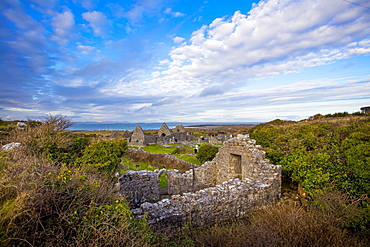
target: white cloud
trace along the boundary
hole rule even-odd
[[[88,12],[82,13],[82,15],[83,19],[89,22],[89,25],[92,29],[95,35],[95,36],[99,36],[102,37],[106,35],[105,32],[105,26],[109,24],[109,20],[107,18],[102,12],[96,11],[91,11],[93,12]]]
[[[247,121],[248,118],[258,121],[268,121],[277,118],[283,114],[287,116],[296,116],[296,121],[318,113],[326,114],[340,111],[357,112],[364,102],[370,100],[369,92],[370,88],[370,76],[360,77],[312,80],[308,81],[301,81],[285,86],[278,86],[262,90],[238,89],[223,95],[216,94],[205,97],[180,97],[177,101],[166,104],[166,111],[169,115],[174,114],[180,109],[188,114],[181,116],[177,116],[183,121],[189,121],[193,119],[196,121],[211,121],[216,118],[219,121]],[[154,106],[153,111],[160,111],[161,107],[155,108]]]
[[[173,38],[174,43],[182,43],[185,39],[181,37],[176,36],[176,37]]]
[[[77,49],[81,51],[81,53],[82,53],[86,55],[91,54],[93,51],[94,53],[95,47],[89,46],[79,45],[78,44]]]
[[[168,64],[170,61],[167,59],[160,61],[159,64],[162,65]]]
[[[134,23],[140,20],[142,17],[145,11],[145,8],[143,6],[139,5],[134,5],[134,7],[130,10],[125,13],[124,16],[130,20],[130,21]]]
[[[187,15],[180,12],[176,12],[172,11],[172,8],[166,8],[164,12],[166,14],[168,14],[172,16],[173,17],[177,18],[178,17],[182,17]]]
[[[58,13],[55,17],[52,18],[51,23],[52,28],[53,26],[54,34],[54,40],[55,40],[60,43],[65,43],[67,42],[69,37],[72,35],[71,31],[72,31],[75,24],[74,17],[73,13],[69,10],[67,10],[62,13]]]
[[[323,65],[354,56],[370,54],[369,36],[370,32],[370,14],[367,9],[342,1],[313,0],[297,1],[284,1],[272,0],[260,2],[246,15],[238,11],[229,19],[217,18],[208,26],[204,26],[193,33],[187,45],[184,43],[170,51],[171,62],[168,67],[162,74],[167,75],[155,83],[163,84],[157,88],[167,88],[168,83],[176,87],[176,81],[180,87],[188,85],[188,93],[194,92],[195,85],[200,84],[207,85],[212,82],[218,85],[232,81],[242,83],[251,78],[273,76],[300,71],[305,68]],[[205,86],[196,89],[199,93]],[[173,10],[165,10],[169,12]]]
[[[95,6],[95,5],[92,0],[72,0],[75,2],[79,2],[83,8],[90,10],[92,10]]]
[[[40,23],[39,23],[29,15],[25,13],[22,9],[18,8],[20,9],[5,9],[2,13],[5,17],[7,19],[11,22],[15,23],[17,27],[17,28],[25,30],[32,30],[42,32],[44,31],[44,29]]]
[[[157,78],[155,77],[159,77],[161,73],[159,71],[156,71],[152,72],[152,77]]]

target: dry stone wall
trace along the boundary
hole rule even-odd
[[[155,227],[162,229],[168,227],[172,229],[183,226],[187,223],[197,226],[218,222],[242,216],[251,209],[272,203],[281,197],[281,167],[271,164],[265,158],[265,153],[248,136],[241,135],[224,143],[215,158],[211,161],[182,173],[178,170],[156,170],[152,172],[143,171],[137,172],[131,171],[119,179],[121,193],[126,196],[132,207],[135,215],[140,218],[146,212],[149,216],[149,223]],[[168,186],[167,190],[171,198],[158,201],[160,197],[159,186],[159,178],[164,172],[168,177]]]
[[[268,205],[277,199],[270,196],[271,192],[271,185],[256,183],[248,179],[241,179],[235,178],[214,187],[205,188],[194,193],[185,193],[182,195],[174,195],[169,199],[165,199],[156,203],[144,203],[138,208],[132,211],[138,216],[146,212],[149,217],[148,224],[153,226],[162,230],[166,229],[175,230],[180,228],[189,223],[193,226],[200,226],[237,218],[243,216],[252,209]]]

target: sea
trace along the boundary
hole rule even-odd
[[[156,130],[160,129],[160,128],[163,123],[79,123],[77,122],[67,129],[73,131],[115,131],[113,130],[122,131],[126,130],[131,131],[135,129],[137,125],[141,126],[143,130]],[[236,123],[206,123],[202,122],[198,123],[193,122],[191,123],[181,123],[175,122],[177,123],[166,123],[169,128],[172,129],[180,124],[187,128],[197,128],[213,126],[228,125],[236,125],[259,124],[257,123],[240,123],[242,122]]]

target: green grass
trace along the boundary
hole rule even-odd
[[[198,159],[194,156],[190,155],[188,155],[194,153],[194,147],[190,144],[185,145],[179,144],[171,144],[165,146],[172,146],[170,147],[165,147],[159,144],[152,144],[154,145],[149,145],[141,148],[141,150],[146,151],[146,152],[155,154],[164,153],[171,154],[171,156],[177,157],[177,158],[188,162],[194,164],[200,165],[200,163]],[[172,154],[178,150],[180,149],[182,150],[186,149],[188,150],[188,154],[176,154]]]
[[[167,175],[163,173],[159,178],[159,187],[168,187],[168,177]]]
[[[193,164],[200,165],[201,165],[199,161],[196,157],[197,156],[193,156],[185,154],[173,154],[172,156],[178,157],[177,158],[188,162]]]
[[[171,145],[167,145],[172,147],[165,147],[159,144],[152,144],[154,145],[149,145],[141,148],[141,150],[151,153],[155,154],[162,153],[171,153],[175,150],[178,145],[178,144]]]
[[[101,130],[97,130],[95,131],[74,131],[72,132],[76,133],[89,136],[98,135],[98,136],[109,137],[113,132],[114,131]],[[121,133],[122,132],[123,134],[122,130],[121,132],[118,132]]]
[[[135,163],[126,158],[122,158],[121,165],[122,163],[121,174],[127,173],[129,169],[130,170],[135,171],[145,170],[149,171],[153,171],[158,168],[156,168],[152,166],[148,163]],[[159,179],[160,181],[160,187],[167,187],[168,185],[168,177],[165,175],[161,175]]]
[[[136,171],[145,170],[152,171],[158,168],[156,168],[152,166],[148,163],[137,163],[133,162],[126,158],[122,158],[121,165],[122,163],[122,167],[121,171],[122,173],[126,173],[129,170]]]

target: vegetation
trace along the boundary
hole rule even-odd
[[[166,153],[178,158],[179,159],[186,161],[193,164],[200,165],[201,165],[200,161],[193,155],[194,153],[194,148],[190,145],[175,144],[167,145],[157,144],[153,144],[140,148],[140,149],[149,153],[156,154]]]
[[[347,112],[338,112],[338,113],[322,115],[323,114],[317,114],[313,116],[310,117],[309,120],[314,120],[328,118],[340,118],[352,116],[369,116],[370,114],[368,113],[363,113],[359,112],[351,113],[351,114]]]
[[[316,199],[322,203],[323,207],[311,206],[306,208],[298,205],[292,205],[280,204],[273,207],[258,210],[252,213],[246,219],[211,227],[201,230],[193,231],[192,238],[195,246],[208,246],[210,247],[223,246],[314,246],[319,247],[328,246],[366,246],[366,242],[361,240],[355,235],[351,234],[345,230],[346,221],[350,218],[354,217],[358,214],[356,205],[350,204],[348,199],[339,193],[329,193]],[[350,205],[346,207],[339,206],[343,204]]]
[[[197,153],[197,158],[201,164],[205,163],[207,161],[211,161],[216,155],[218,151],[218,148],[214,146],[206,144],[205,145],[201,145]]]
[[[251,130],[251,138],[256,139],[258,143],[266,148],[266,154],[272,163],[278,165],[282,165],[284,176],[298,182],[309,195],[309,199],[314,201],[315,196],[335,190],[341,191],[354,200],[359,199],[361,202],[362,214],[351,222],[350,227],[355,231],[359,231],[365,234],[369,234],[370,220],[370,203],[369,199],[370,187],[370,174],[369,170],[370,160],[370,117],[351,116],[346,118],[323,119],[297,122],[286,122],[279,120],[275,120],[271,122],[257,126]]]
[[[338,113],[325,117],[312,117],[308,120],[298,122],[277,120],[256,126],[250,130],[251,137],[266,149],[266,155],[273,164],[282,165],[284,177],[299,183],[308,194],[308,199],[304,205],[280,203],[276,206],[252,212],[244,219],[215,226],[207,226],[194,231],[189,225],[180,233],[173,236],[154,234],[143,220],[134,219],[125,199],[118,197],[114,185],[114,173],[130,170],[155,170],[150,164],[133,162],[123,157],[128,145],[122,140],[111,141],[103,140],[96,135],[86,135],[65,131],[71,123],[67,118],[50,116],[39,122],[30,121],[20,128],[15,127],[18,121],[11,123],[0,121],[1,135],[1,143],[20,142],[22,146],[9,151],[0,151],[0,246],[7,246],[352,246],[368,246],[370,214],[370,202],[368,197],[370,190],[370,141],[370,118],[360,114],[347,114],[343,117]],[[193,147],[189,145],[172,145],[168,147],[157,145],[152,145],[141,149],[155,153],[167,153],[194,163],[195,158],[199,164],[212,159],[218,151],[216,146],[202,145],[195,157]],[[161,176],[161,186],[167,186],[167,176]],[[235,132],[244,133],[249,130],[235,128]]]
[[[125,143],[120,142],[106,143],[108,142],[94,143],[88,146],[89,140],[72,135],[64,129],[70,122],[67,118],[50,116],[42,121],[41,125],[35,126],[28,125],[22,129],[15,128],[9,132],[8,140],[22,143],[21,147],[0,154],[1,169],[0,186],[0,246],[103,246],[107,245],[120,246],[149,246],[162,241],[149,229],[144,220],[140,221],[134,219],[126,201],[117,197],[112,180],[112,174],[117,166],[118,157],[124,153]],[[107,174],[108,169],[113,170]],[[95,162],[90,161],[96,158]]]
[[[100,172],[104,172],[108,173],[117,170],[121,162],[121,159],[127,148],[127,142],[123,140],[116,141],[100,141],[89,146],[85,148],[82,156],[75,162],[84,166],[96,168]]]

